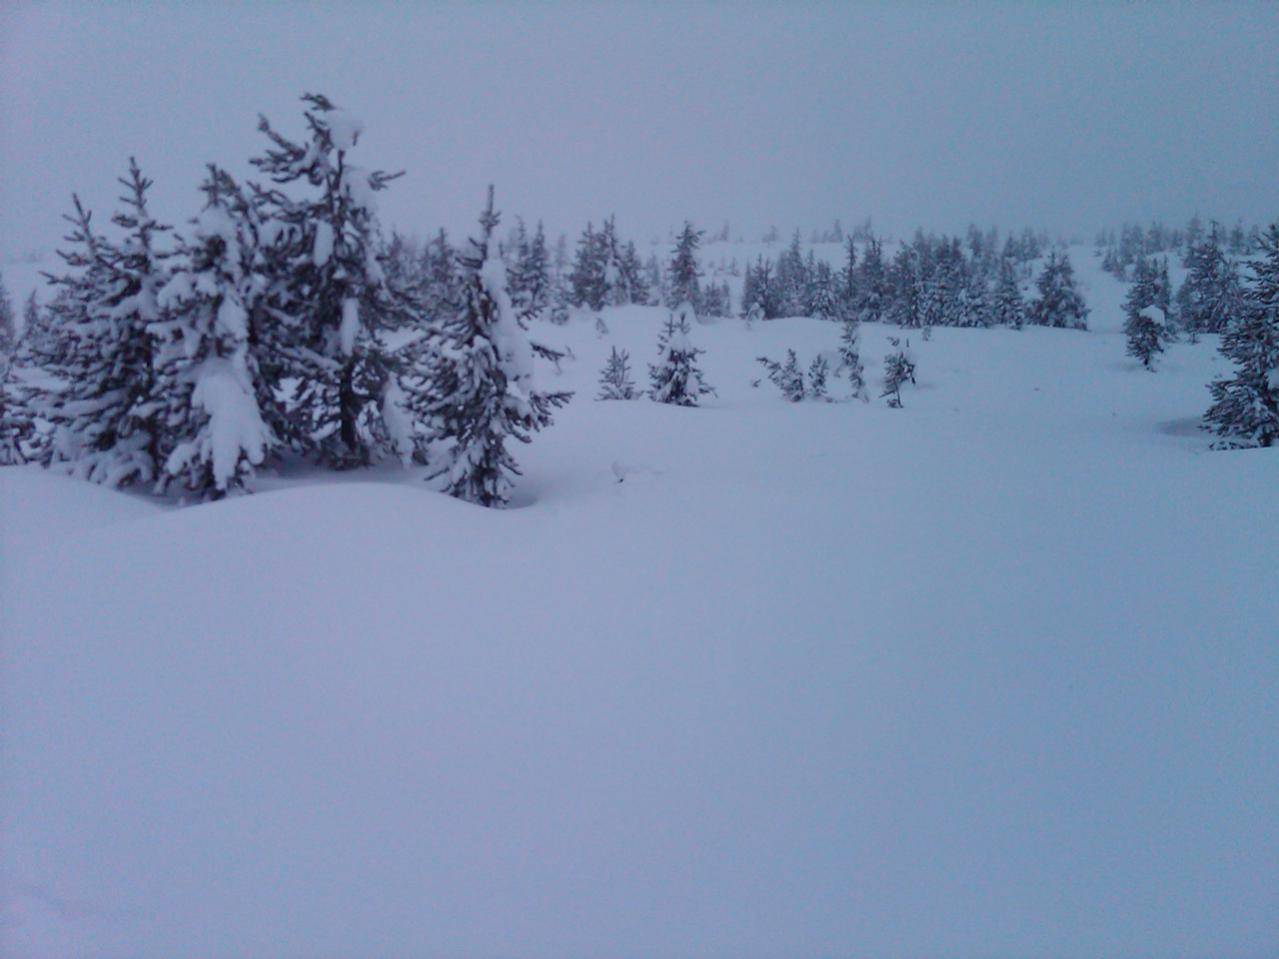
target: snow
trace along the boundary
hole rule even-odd
[[[533,355],[527,333],[521,328],[507,291],[507,273],[504,263],[494,250],[490,250],[481,264],[479,272],[481,282],[497,308],[493,326],[493,341],[503,361],[503,367],[517,393],[524,395],[528,380],[533,374]]]
[[[323,267],[332,259],[334,247],[334,232],[331,224],[323,219],[316,222],[314,242],[312,249],[312,262],[317,267]]]
[[[253,465],[262,464],[271,434],[263,420],[244,367],[243,350],[232,357],[212,357],[203,361],[191,374],[194,382],[192,402],[208,414],[209,420],[198,441],[182,444],[169,455],[165,470],[174,474],[193,457],[209,462],[217,488],[225,490],[236,473],[242,455]]]
[[[354,147],[364,128],[363,122],[348,111],[341,109],[334,109],[324,113],[324,120],[328,127],[334,149],[341,151],[348,151]]]
[[[1214,338],[1171,344],[1157,374],[1133,371],[1120,334],[1058,330],[933,330],[900,410],[860,402],[787,404],[774,389],[752,389],[758,355],[810,357],[838,346],[839,324],[800,319],[699,328],[700,363],[720,393],[696,409],[588,400],[611,346],[650,358],[668,311],[629,306],[605,312],[609,336],[598,338],[590,316],[535,333],[573,352],[555,386],[578,391],[551,429],[514,451],[523,469],[512,510],[484,510],[430,491],[419,468],[262,478],[259,494],[180,510],[31,468],[0,468],[0,593],[5,801],[0,952],[11,957],[368,955],[653,956],[1272,955],[1279,921],[1279,698],[1276,451],[1212,452],[1195,425],[1208,400],[1205,384],[1224,369]],[[1088,270],[1094,327],[1118,330],[1123,286]],[[892,327],[860,328],[868,387],[877,394]]]
[[[340,348],[343,356],[352,356],[361,327],[358,298],[348,298],[343,301],[342,308],[342,318],[339,332]]]

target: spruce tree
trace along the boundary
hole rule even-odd
[[[849,316],[844,321],[840,344],[840,366],[836,373],[846,375],[852,398],[867,399],[863,365],[860,357],[859,324],[855,316]]]
[[[493,206],[493,189],[489,188],[487,205],[480,218],[480,235],[470,240],[459,258],[462,302],[456,314],[448,319],[441,333],[430,410],[439,436],[449,447],[449,464],[432,475],[446,477],[449,495],[487,507],[502,507],[508,504],[514,476],[521,474],[508,446],[508,441],[531,442],[531,433],[551,425],[553,409],[568,403],[572,393],[539,391],[534,384],[534,350],[506,289],[506,272],[492,235],[500,219]]]
[[[907,349],[902,348],[899,337],[890,337],[889,341],[895,350],[886,356],[884,378],[881,396],[887,398],[887,405],[892,408],[902,408],[900,388],[906,382],[915,383],[915,365]]]
[[[1213,401],[1205,415],[1205,426],[1221,437],[1217,445],[1222,448],[1261,446],[1268,447],[1279,443],[1279,224],[1274,224],[1259,238],[1260,257],[1249,265],[1253,278],[1245,308],[1231,321],[1221,339],[1220,352],[1234,364],[1233,375],[1213,382],[1209,387]]]
[[[1015,266],[1011,258],[1005,256],[1000,259],[992,317],[995,324],[1019,330],[1023,327],[1025,320],[1025,307]]]
[[[768,378],[779,390],[787,401],[795,403],[802,401],[807,393],[802,372],[794,349],[788,349],[785,363],[781,363],[764,356],[758,357],[757,361],[765,368]]]
[[[3,275],[0,273],[0,366],[13,354],[17,338],[17,334],[14,307],[4,282]]]
[[[154,481],[161,465],[163,436],[159,415],[154,350],[154,324],[161,318],[156,296],[164,281],[163,252],[157,247],[158,236],[170,228],[157,224],[147,209],[147,192],[151,184],[131,158],[128,177],[121,179],[123,208],[112,221],[126,232],[123,242],[114,245],[97,236],[91,228],[91,216],[74,196],[75,213],[65,218],[72,224],[68,251],[58,251],[69,271],[49,280],[61,289],[50,307],[57,320],[59,344],[48,370],[63,386],[46,394],[37,412],[53,425],[52,439],[42,453],[44,463],[65,463],[74,476],[114,487]]]
[[[599,312],[607,302],[607,289],[606,274],[607,258],[605,254],[604,238],[594,230],[593,224],[588,223],[578,243],[573,266],[569,279],[571,293],[570,300],[573,306]]]
[[[1032,322],[1040,325],[1059,328],[1086,329],[1088,311],[1075,283],[1073,268],[1067,254],[1053,251],[1049,255],[1037,281],[1038,297],[1030,306],[1029,315]]]
[[[630,371],[628,352],[613,346],[599,381],[600,391],[596,400],[630,400],[636,398],[637,392]]]
[[[673,310],[685,303],[691,304],[695,311],[701,309],[701,292],[699,282],[701,275],[697,257],[702,231],[694,230],[693,225],[686,220],[677,240],[667,272],[668,287],[666,297],[666,305]]]
[[[387,451],[387,429],[380,412],[389,369],[383,335],[411,322],[405,298],[389,286],[377,255],[380,246],[374,196],[397,176],[352,165],[350,155],[360,139],[362,124],[322,95],[306,93],[304,115],[308,132],[306,141],[292,141],[273,129],[264,116],[258,126],[271,142],[264,153],[250,161],[272,184],[255,188],[256,213],[266,230],[262,262],[274,312],[292,344],[286,379],[295,386],[289,403],[290,427],[287,440],[299,451],[316,455],[322,462],[335,467],[365,466]],[[284,188],[304,191],[302,196],[287,194]]]
[[[828,400],[827,383],[829,372],[829,364],[824,355],[818,354],[813,360],[809,367],[808,376],[808,395],[815,399]]]
[[[156,325],[159,384],[167,452],[156,487],[162,491],[176,485],[199,498],[216,499],[247,487],[254,473],[280,442],[268,422],[284,427],[284,415],[262,368],[273,369],[271,357],[263,355],[271,341],[269,323],[259,295],[256,272],[256,238],[247,201],[230,176],[212,164],[203,187],[207,203],[178,249],[178,264],[160,296],[165,318]]]
[[[1127,340],[1127,354],[1139,360],[1145,368],[1153,370],[1155,357],[1164,350],[1164,325],[1166,316],[1157,305],[1159,294],[1157,269],[1146,256],[1137,258],[1134,268],[1134,278],[1124,302],[1125,321],[1124,330]]]
[[[659,337],[659,363],[649,365],[650,381],[650,397],[656,402],[684,406],[698,406],[700,397],[716,392],[704,380],[696,358],[705,351],[693,347],[689,341],[690,325],[686,314],[671,312]]]

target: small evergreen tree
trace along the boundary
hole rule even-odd
[[[836,374],[842,373],[846,376],[853,398],[867,399],[863,365],[860,358],[859,325],[854,315],[844,320],[840,343],[840,366]]]
[[[1246,307],[1229,325],[1221,340],[1220,352],[1235,365],[1233,375],[1213,382],[1209,387],[1213,401],[1205,415],[1205,425],[1222,438],[1217,445],[1223,448],[1259,446],[1268,447],[1279,443],[1279,224],[1274,224],[1261,236],[1259,244],[1261,256],[1250,264],[1253,281]]]
[[[907,349],[901,347],[900,339],[896,337],[889,337],[890,344],[894,347],[894,351],[886,356],[883,387],[880,395],[887,398],[887,405],[892,408],[902,408],[900,389],[905,382],[915,383],[915,365]]]
[[[1157,271],[1148,258],[1142,256],[1137,259],[1134,269],[1134,278],[1124,302],[1125,321],[1124,330],[1127,340],[1127,354],[1141,361],[1144,368],[1153,370],[1154,359],[1164,348],[1163,338],[1166,313],[1162,313],[1156,304],[1159,294]]]
[[[800,402],[806,397],[806,390],[803,376],[794,349],[788,349],[786,363],[780,363],[764,356],[758,357],[757,361],[767,370],[767,377],[781,392],[784,398],[790,402]]]
[[[599,379],[600,391],[596,400],[630,400],[636,398],[637,392],[631,377],[628,352],[614,346]]]
[[[697,364],[697,357],[706,351],[692,347],[689,338],[690,328],[687,313],[671,312],[659,337],[659,363],[649,365],[651,398],[657,402],[683,406],[698,406],[700,397],[716,392],[704,381],[702,372]]]
[[[534,350],[511,303],[506,287],[506,272],[492,235],[500,219],[493,207],[493,189],[489,188],[487,205],[480,219],[480,237],[469,241],[459,261],[462,283],[462,303],[457,313],[446,322],[437,359],[430,410],[437,425],[437,436],[450,446],[450,463],[432,476],[446,476],[450,495],[487,507],[505,507],[519,469],[507,446],[509,439],[530,443],[531,433],[551,425],[551,411],[567,403],[572,393],[539,391],[533,384]]]
[[[827,381],[829,373],[829,364],[825,356],[818,354],[810,365],[808,373],[808,395],[815,399],[828,400]]]

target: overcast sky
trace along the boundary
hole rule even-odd
[[[712,227],[728,219],[750,239],[771,222],[785,229],[871,217],[882,230],[959,229],[970,221],[1083,233],[1130,218],[1180,220],[1193,212],[1266,223],[1279,216],[1279,3],[1117,4],[688,4],[328,4],[23,4],[0,0],[0,256],[55,246],[74,189],[106,220],[130,153],[156,181],[155,206],[164,217],[182,220],[197,209],[203,164],[215,160],[242,174],[261,141],[255,118],[262,111],[286,132],[301,132],[298,93],[319,90],[366,121],[359,163],[408,171],[381,203],[385,221],[419,232],[470,225],[492,180],[501,208],[571,231],[614,210],[623,234],[647,239],[688,217]]]

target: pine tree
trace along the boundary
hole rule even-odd
[[[821,261],[814,269],[812,280],[808,295],[807,314],[817,319],[831,321],[841,319],[843,306],[832,271],[827,263]]]
[[[287,439],[298,451],[316,454],[320,460],[334,467],[366,466],[388,450],[387,429],[380,410],[389,370],[383,335],[411,322],[406,299],[389,286],[377,255],[380,245],[374,195],[399,175],[361,169],[348,160],[362,133],[361,123],[320,94],[304,94],[308,141],[296,143],[274,130],[264,116],[258,126],[271,142],[263,155],[250,160],[274,185],[269,188],[255,187],[256,214],[264,224],[263,271],[270,290],[273,313],[287,329],[285,337],[292,345],[286,379],[295,386],[289,403],[290,427]],[[312,187],[310,195],[298,199],[278,187]]]
[[[1025,307],[1015,266],[1011,258],[1002,256],[999,266],[992,320],[995,324],[1019,330],[1023,327],[1025,320]]]
[[[1134,269],[1134,279],[1126,297],[1124,305],[1125,318],[1124,331],[1127,338],[1127,354],[1139,360],[1145,368],[1153,370],[1154,359],[1164,348],[1163,338],[1166,313],[1161,313],[1156,303],[1159,296],[1157,270],[1147,257],[1141,256],[1136,262]]]
[[[872,237],[868,242],[861,261],[857,286],[856,312],[858,321],[877,323],[883,319],[885,294],[885,271],[881,242]]]
[[[593,224],[588,223],[579,241],[571,274],[569,280],[571,292],[570,301],[573,306],[598,311],[602,309],[607,300],[606,265],[604,238],[594,230]]]
[[[59,345],[48,372],[63,385],[40,398],[37,413],[52,423],[53,436],[41,456],[46,465],[64,462],[75,476],[115,487],[154,481],[162,461],[162,426],[158,418],[153,325],[161,318],[156,296],[164,281],[163,253],[156,245],[158,235],[168,230],[149,215],[146,193],[151,184],[131,158],[128,178],[121,178],[123,208],[112,220],[127,233],[122,243],[112,245],[96,235],[78,197],[73,197],[75,213],[67,217],[73,231],[66,238],[72,249],[59,252],[70,272],[49,279],[62,290],[50,306],[57,318]]]
[[[665,304],[671,309],[677,309],[681,304],[688,303],[697,311],[701,306],[701,292],[699,282],[701,275],[697,257],[702,231],[694,230],[692,224],[686,221],[678,237],[667,272],[668,287]]]
[[[1038,297],[1030,306],[1029,315],[1032,322],[1040,325],[1059,328],[1086,329],[1088,311],[1076,286],[1072,267],[1068,255],[1052,251],[1037,281]]]
[[[808,395],[815,399],[828,400],[827,381],[829,373],[829,364],[824,355],[818,354],[810,365],[808,373]]]
[[[1279,224],[1274,224],[1259,238],[1260,257],[1249,265],[1254,278],[1245,308],[1230,323],[1221,339],[1220,352],[1234,364],[1234,376],[1214,381],[1209,387],[1213,401],[1205,415],[1205,426],[1223,438],[1216,444],[1223,448],[1259,446],[1268,447],[1279,443]]]
[[[840,344],[840,366],[836,374],[842,373],[846,376],[853,398],[867,399],[863,365],[860,357],[859,324],[855,316],[849,316],[844,321]]]
[[[3,275],[0,275],[0,367],[4,364],[7,359],[12,356],[17,337],[14,308],[7,289],[4,283]]]
[[[915,365],[907,349],[901,347],[900,338],[890,336],[889,341],[895,350],[886,356],[884,379],[881,397],[887,397],[887,405],[892,408],[902,408],[900,389],[905,382],[915,383]]]
[[[764,356],[758,357],[757,361],[767,370],[767,377],[781,392],[784,398],[790,402],[801,402],[807,394],[802,371],[800,369],[797,357],[793,349],[788,349],[786,363],[780,363]]]
[[[450,448],[450,464],[432,476],[446,476],[450,495],[487,507],[505,507],[519,469],[507,445],[509,440],[531,442],[531,433],[551,425],[553,409],[568,403],[571,393],[538,391],[533,382],[534,350],[507,293],[505,268],[492,237],[500,218],[493,206],[493,189],[489,188],[487,205],[480,218],[480,238],[469,240],[459,261],[462,283],[460,308],[442,330],[430,410],[437,425],[438,435]]]
[[[649,365],[651,398],[656,402],[684,406],[698,406],[700,396],[714,394],[714,390],[704,382],[703,375],[697,364],[697,357],[706,351],[692,347],[689,340],[690,326],[686,314],[671,312],[659,337],[659,363]]]
[[[1180,324],[1193,338],[1202,333],[1223,333],[1242,309],[1243,293],[1235,264],[1225,256],[1220,244],[1218,226],[1214,221],[1206,238],[1199,244],[1190,248],[1185,259],[1187,275],[1176,296]]]
[[[256,237],[247,200],[229,175],[211,164],[204,186],[206,207],[193,222],[190,239],[182,241],[177,255],[179,263],[159,297],[165,319],[156,324],[158,371],[167,453],[156,485],[159,492],[176,485],[200,498],[216,499],[247,487],[254,473],[280,442],[268,420],[284,428],[284,415],[262,368],[272,369],[271,357],[262,357],[271,340],[256,280]]]
[[[596,400],[630,400],[636,398],[637,392],[631,376],[629,364],[629,355],[627,351],[613,347],[605,367],[600,376],[600,391]]]

